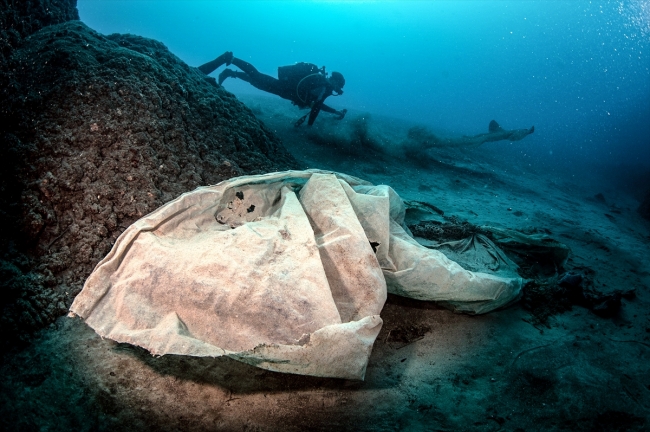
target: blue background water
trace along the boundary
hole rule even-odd
[[[417,121],[454,135],[484,133],[491,118],[508,128],[536,127],[536,133],[516,145],[490,143],[494,151],[499,151],[516,163],[539,164],[561,172],[568,168],[634,164],[650,168],[650,3],[646,0],[603,1],[425,1],[406,2],[190,1],[78,0],[81,20],[102,33],[132,33],[160,40],[190,65],[197,66],[228,50],[255,65],[260,71],[276,76],[278,66],[306,60],[343,73],[346,78],[345,95],[327,102],[337,108],[351,108]],[[224,86],[235,94],[256,92],[249,84],[229,79]]]

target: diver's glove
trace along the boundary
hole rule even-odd
[[[342,120],[345,116],[347,112],[347,109],[344,109],[340,111],[339,110],[338,115],[339,115],[338,120]]]

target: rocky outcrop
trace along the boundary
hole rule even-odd
[[[76,6],[77,0],[0,0],[0,71],[5,70],[7,61],[13,50],[21,45],[24,38],[47,26],[79,19],[78,12]]]
[[[210,78],[178,59],[159,42],[131,35],[102,36],[77,20],[46,27],[26,39],[8,58],[2,122],[11,126],[3,132],[0,152],[1,240],[5,251],[0,262],[0,280],[3,290],[0,330],[4,341],[41,327],[64,313],[92,269],[109,250],[117,237],[132,222],[182,193],[203,185],[213,184],[232,176],[296,168],[297,163],[282,146],[280,141],[255,118],[252,112]]]

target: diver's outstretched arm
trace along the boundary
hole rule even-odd
[[[227,51],[215,59],[209,62],[198,67],[199,70],[205,74],[208,75],[218,68],[224,64],[230,65],[233,59],[233,52]]]
[[[325,104],[322,104],[321,109],[326,112],[334,114],[338,114],[338,111],[332,108]]]
[[[333,114],[340,116],[337,118],[340,120],[344,118],[347,112],[347,108],[340,111],[334,109],[330,107],[323,103],[320,110]]]

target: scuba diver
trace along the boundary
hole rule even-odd
[[[233,52],[226,52],[215,59],[197,68],[207,75],[211,73],[223,64],[236,66],[242,71],[237,71],[227,68],[220,73],[218,80],[220,85],[229,77],[242,79],[260,90],[268,92],[289,100],[300,108],[311,108],[310,112],[295,122],[294,126],[299,127],[308,116],[308,126],[312,125],[321,110],[336,115],[338,120],[343,119],[347,113],[346,109],[338,111],[325,104],[326,98],[333,95],[338,96],[342,94],[345,80],[342,74],[338,72],[334,72],[328,77],[324,67],[319,68],[315,65],[310,63],[298,63],[294,65],[278,67],[278,79],[261,73],[251,64],[233,56]]]

